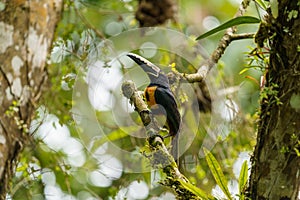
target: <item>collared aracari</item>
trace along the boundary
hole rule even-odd
[[[136,62],[147,74],[150,80],[150,84],[145,88],[144,95],[148,105],[153,113],[154,114],[166,114],[166,125],[164,125],[168,128],[169,134],[165,137],[172,136],[172,154],[176,161],[178,158],[178,138],[181,121],[181,118],[175,98],[173,94],[170,89],[169,81],[166,75],[162,72],[160,68],[144,58],[138,55],[131,53],[129,53],[126,55]],[[162,110],[161,105],[163,108]]]

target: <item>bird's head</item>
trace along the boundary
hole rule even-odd
[[[150,84],[155,85],[159,85],[165,87],[169,87],[169,81],[166,75],[162,72],[160,68],[152,63],[146,59],[136,54],[132,53],[128,53],[127,56],[129,57],[139,65],[147,74],[150,79]]]

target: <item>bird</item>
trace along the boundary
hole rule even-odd
[[[172,136],[171,147],[171,153],[176,161],[179,157],[178,152],[178,141],[181,123],[181,116],[174,96],[170,88],[168,77],[164,74],[160,68],[146,59],[136,54],[132,53],[128,53],[127,56],[130,58],[142,68],[144,72],[146,72],[150,80],[150,84],[145,88],[144,92],[144,96],[148,105],[153,113],[154,114],[160,114],[164,113],[166,116],[166,123],[164,127],[168,129],[169,131],[168,135],[164,137]]]

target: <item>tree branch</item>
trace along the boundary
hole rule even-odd
[[[135,109],[140,116],[145,128],[147,132],[147,138],[150,148],[152,155],[147,157],[150,161],[153,167],[162,169],[167,176],[167,179],[161,184],[171,187],[178,194],[179,198],[188,199],[193,199],[198,198],[197,195],[183,185],[183,183],[189,183],[188,179],[183,175],[180,172],[173,157],[171,156],[163,142],[163,137],[159,133],[160,129],[143,99],[140,95],[136,88],[135,84],[131,81],[127,81],[122,84],[122,91],[124,96],[129,99],[131,104],[133,104]],[[191,83],[198,82],[202,82],[206,75],[219,60],[230,43],[235,40],[249,38],[254,38],[254,33],[238,34],[234,34],[236,31],[236,27],[232,27],[227,29],[224,35],[221,39],[217,47],[211,55],[207,60],[206,65],[200,67],[197,73],[191,74],[187,74],[174,71],[168,74],[169,79],[174,78],[174,75],[181,80],[185,80]],[[244,0],[241,5],[239,9],[235,15],[235,17],[242,16],[250,2],[250,0]]]
[[[232,36],[237,30],[235,25],[234,27],[228,28],[221,39],[217,47],[211,55],[210,59],[208,61],[209,70],[216,64],[221,57],[225,51],[227,47],[228,47],[232,40]],[[245,14],[246,9],[249,5],[250,4],[250,0],[243,0],[239,8],[234,17],[237,18],[235,17],[243,16],[244,12]]]
[[[241,34],[232,34],[231,37],[231,41],[243,39],[250,39],[254,38],[255,34],[256,33],[243,33]]]
[[[253,38],[255,34],[251,33],[239,34],[235,34],[236,30],[236,26],[234,26],[227,29],[223,36],[220,40],[217,47],[206,61],[206,64],[200,67],[197,73],[193,74],[176,73],[178,76],[186,80],[191,83],[196,82],[200,82],[205,78],[208,73],[214,66],[217,63],[224,53],[226,49],[232,41],[240,39]],[[235,18],[241,16],[245,13],[246,9],[249,5],[250,4],[250,0],[243,0],[238,10],[234,16]]]
[[[2,67],[1,65],[0,67],[0,71],[3,76],[3,77],[7,83],[9,90],[10,93],[13,97],[13,99],[17,99],[15,94],[14,94],[12,90],[12,86],[11,82],[10,82],[8,77],[7,77],[6,73]]]
[[[140,94],[135,85],[133,81],[125,81],[122,85],[122,91],[124,96],[129,99],[131,104],[133,104],[135,109],[140,116],[146,130],[147,134],[147,138],[150,148],[152,155],[146,157],[150,160],[153,167],[162,169],[165,174],[167,175],[167,179],[160,183],[170,187],[180,196],[184,195],[189,197],[189,199],[197,199],[197,195],[183,185],[182,183],[189,183],[188,179],[182,174],[180,172],[174,159],[167,149],[163,141],[163,137],[159,133],[161,129],[158,125]]]

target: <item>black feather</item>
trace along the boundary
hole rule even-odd
[[[136,62],[147,74],[150,80],[148,87],[157,86],[155,92],[154,96],[156,104],[163,107],[166,115],[166,123],[169,130],[169,136],[173,136],[172,141],[172,154],[176,161],[179,157],[178,152],[178,142],[180,126],[181,122],[181,118],[175,98],[173,94],[170,89],[169,81],[166,75],[161,71],[159,67],[155,66],[154,64],[142,57],[132,53],[129,53],[126,55]],[[151,109],[155,113],[161,113],[159,109]],[[146,99],[150,100],[149,99],[149,95],[150,94],[146,93]]]
[[[167,122],[169,129],[169,135],[172,136],[176,135],[179,130],[180,126],[181,119],[180,114],[178,110],[177,104],[173,95],[169,88],[157,87],[156,91],[155,92],[155,97],[156,103],[160,105],[165,109],[166,113]]]

